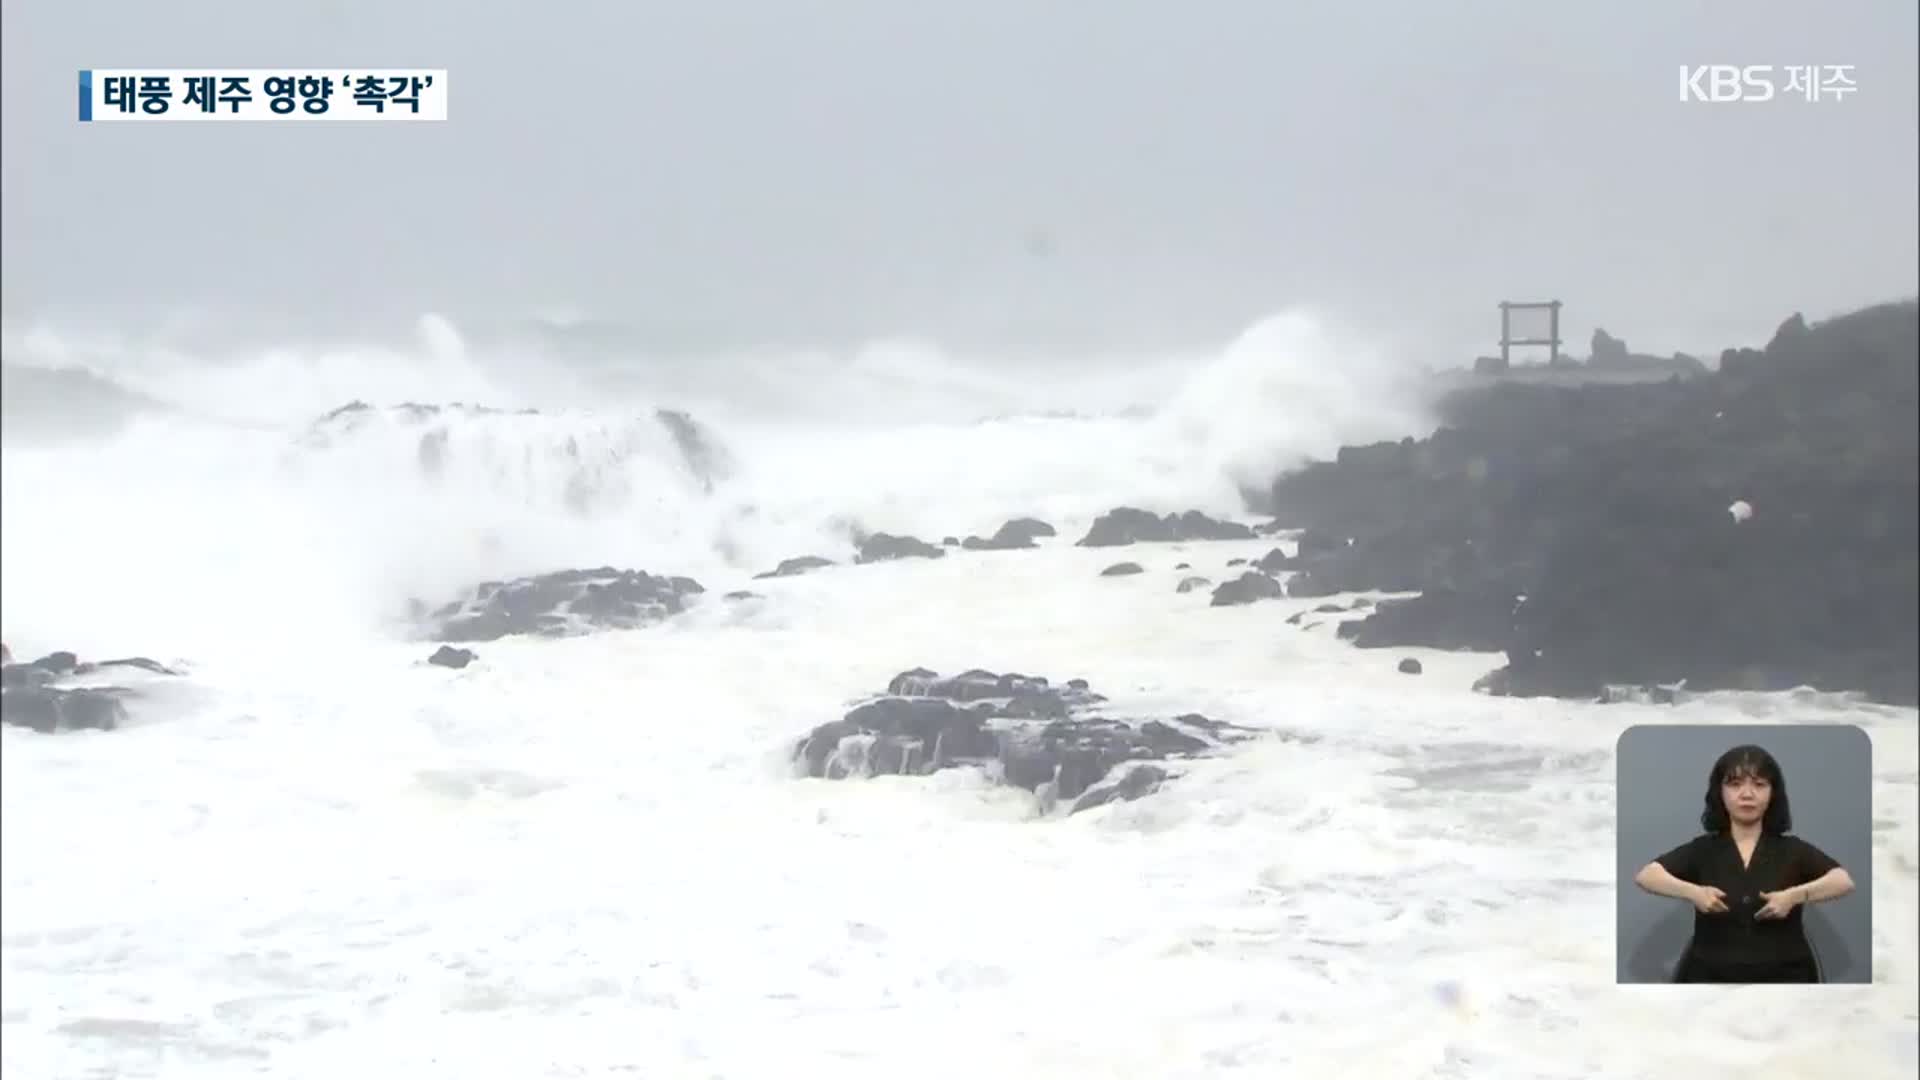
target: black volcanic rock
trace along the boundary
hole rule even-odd
[[[147,657],[135,657],[83,662],[71,651],[56,651],[29,663],[20,664],[8,663],[4,665],[4,685],[9,687],[38,686],[67,676],[92,675],[112,668],[130,668],[158,675],[176,675],[180,673]]]
[[[795,576],[812,570],[835,565],[832,560],[817,556],[804,556],[782,560],[774,570],[761,573],[754,576],[756,580]]]
[[[476,587],[467,597],[442,606],[429,615],[429,636],[446,643],[487,642],[511,635],[565,636],[600,629],[629,629],[649,625],[685,610],[689,597],[705,591],[698,583],[688,578],[657,576],[640,571],[605,568],[563,571],[505,582],[488,582]]]
[[[1138,776],[1117,767],[1216,753],[1257,733],[1194,714],[1166,719],[1129,720],[1101,715],[1104,698],[1077,679],[1058,687],[1041,677],[973,670],[948,678],[923,668],[896,675],[885,694],[857,704],[842,719],[823,724],[795,743],[792,753],[797,770],[812,778],[842,779],[880,775],[923,775],[950,767],[981,767],[1004,783],[1034,791],[1047,802],[1076,800],[1072,812],[1117,799],[1137,798],[1154,790],[1168,778],[1164,769]],[[1081,798],[1096,789],[1106,792],[1088,801]]]
[[[1257,571],[1247,571],[1234,580],[1223,583],[1213,590],[1210,605],[1216,607],[1250,604],[1260,600],[1282,598],[1286,596],[1285,588],[1275,579]]]
[[[1118,508],[1096,519],[1087,536],[1077,542],[1077,546],[1090,547],[1123,546],[1138,542],[1163,542],[1252,539],[1255,535],[1251,528],[1238,523],[1218,521],[1196,511],[1161,516],[1136,508]]]
[[[1056,536],[1056,530],[1046,522],[1031,518],[1019,518],[1008,521],[999,528],[992,537],[984,539],[972,535],[960,543],[962,547],[969,550],[1009,550],[1036,547],[1035,538]]]
[[[44,687],[0,690],[0,722],[42,733],[87,730],[113,731],[125,721],[127,713],[118,696],[108,691],[89,689],[56,689]]]
[[[441,645],[428,659],[427,664],[455,669],[462,669],[475,660],[477,656],[472,650],[445,645]]]
[[[1335,595],[1345,590],[1326,573],[1318,574],[1311,571],[1303,571],[1294,575],[1287,584],[1287,589],[1290,596],[1298,598],[1319,598]]]
[[[44,733],[95,730],[110,731],[119,727],[129,718],[125,701],[139,696],[138,686],[107,685],[99,681],[118,672],[139,671],[151,675],[176,677],[179,673],[146,657],[136,657],[84,663],[74,653],[61,650],[29,663],[6,663],[0,667],[0,722]],[[90,680],[84,685],[66,685],[80,676]]]
[[[105,668],[128,667],[159,675],[179,675],[179,672],[146,657],[132,657],[78,664],[74,670],[80,674],[93,673]]]
[[[1181,580],[1176,587],[1176,592],[1183,594],[1210,587],[1212,583],[1209,579],[1199,576],[1189,576]]]
[[[1140,574],[1144,572],[1143,568],[1138,563],[1130,562],[1121,562],[1109,566],[1102,570],[1100,576],[1106,577],[1127,576]]]
[[[1402,674],[1417,675],[1423,673],[1423,666],[1417,658],[1408,657],[1401,660],[1397,666],[1397,671]]]
[[[862,537],[859,541],[855,562],[861,564],[910,558],[943,558],[946,553],[944,549],[911,536],[897,536],[885,533],[875,533]]]
[[[79,660],[75,653],[68,651],[57,651],[35,660],[31,666],[56,674],[66,674],[74,672],[78,666]]]
[[[1818,324],[1789,318],[1765,350],[1727,350],[1716,373],[1662,381],[1568,386],[1507,382],[1455,394],[1441,404],[1443,426],[1429,439],[1344,448],[1336,458],[1279,477],[1262,509],[1300,528],[1353,541],[1344,548],[1302,543],[1292,596],[1366,590],[1435,593],[1441,601],[1366,620],[1355,640],[1506,650],[1510,666],[1482,689],[1516,694],[1595,697],[1608,685],[1687,685],[1694,690],[1810,686],[1910,705],[1920,702],[1915,654],[1920,650],[1920,495],[1919,393],[1920,308],[1910,301],[1869,308]],[[1506,628],[1494,596],[1527,597]],[[1728,512],[1736,500],[1752,507],[1745,521]]]
[[[1160,766],[1148,764],[1134,764],[1118,780],[1089,789],[1073,803],[1070,813],[1077,813],[1117,801],[1132,801],[1153,793],[1169,778],[1166,770]]]
[[[1029,517],[1023,517],[1010,520],[999,531],[999,535],[1023,534],[1033,538],[1052,538],[1058,534],[1054,526],[1040,519]]]
[[[1591,339],[1591,350],[1586,364],[1597,371],[1681,374],[1689,377],[1706,373],[1706,366],[1695,358],[1677,353],[1669,358],[1631,353],[1625,342],[1610,335],[1603,329],[1596,329]]]
[[[1298,557],[1304,560],[1315,556],[1345,552],[1349,546],[1347,540],[1317,528],[1309,528],[1302,531],[1296,541]]]
[[[1520,604],[1516,595],[1495,585],[1473,590],[1431,589],[1413,598],[1383,601],[1367,618],[1342,623],[1337,634],[1362,648],[1415,647],[1494,652],[1503,651],[1515,642],[1516,612]]]

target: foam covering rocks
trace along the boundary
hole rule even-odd
[[[1156,763],[1214,753],[1257,733],[1195,714],[1165,719],[1124,719],[1103,715],[1104,698],[1078,678],[1058,687],[1042,677],[972,670],[947,678],[922,667],[895,676],[886,692],[855,705],[842,719],[820,725],[792,746],[796,771],[813,778],[844,779],[891,775],[920,776],[951,767],[978,767],[1004,783],[1034,792],[1044,810],[1061,801],[1076,812],[1111,801],[1136,799],[1155,790],[1170,774]]]
[[[355,433],[382,420],[419,433],[416,449],[418,465],[431,474],[446,465],[450,444],[450,423],[465,420],[541,416],[540,410],[530,408],[511,411],[459,402],[447,403],[406,402],[390,406],[377,406],[355,399],[319,417],[298,440],[307,448],[324,449],[353,437]],[[732,475],[736,467],[731,455],[711,430],[685,411],[656,408],[651,418],[665,431],[689,477],[707,494]],[[577,443],[567,443],[567,455],[578,459],[581,451]]]
[[[26,664],[5,663],[0,669],[0,722],[44,733],[117,729],[129,715],[123,700],[133,693],[126,687],[93,685],[82,687],[64,686],[60,683],[81,676],[99,677],[116,671],[135,670],[169,677],[178,673],[148,658],[137,657],[82,663],[74,653],[61,650]]]
[[[565,636],[600,629],[630,629],[652,624],[685,610],[689,598],[705,590],[690,578],[657,576],[641,571],[602,567],[594,569],[568,570],[508,581],[482,583],[464,597],[427,614],[431,636],[440,641],[458,643],[491,641],[511,635]]]

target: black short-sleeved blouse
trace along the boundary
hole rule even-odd
[[[1744,865],[1732,836],[1724,834],[1703,834],[1655,859],[1675,878],[1698,885],[1716,887],[1724,893],[1725,912],[1710,914],[1695,912],[1692,944],[1677,980],[1720,982],[1794,980],[1815,970],[1814,957],[1803,928],[1803,906],[1796,906],[1785,919],[1762,920],[1755,917],[1766,902],[1760,893],[1778,891],[1814,881],[1840,865],[1816,846],[1791,835],[1763,835],[1755,846],[1750,862]]]

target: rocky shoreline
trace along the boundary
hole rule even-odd
[[[1598,698],[1614,685],[1763,690],[1808,686],[1903,705],[1920,704],[1917,688],[1917,482],[1916,304],[1869,307],[1810,327],[1799,315],[1785,321],[1765,350],[1727,350],[1714,373],[1644,385],[1553,387],[1506,385],[1457,394],[1443,405],[1444,426],[1430,438],[1343,449],[1337,458],[1277,478],[1262,507],[1282,526],[1305,530],[1289,592],[1298,597],[1367,590],[1422,593],[1418,599],[1390,602],[1347,632],[1357,646],[1503,650],[1508,664],[1482,683],[1486,691],[1531,696]]]
[[[1916,701],[1920,527],[1916,304],[1873,307],[1815,325],[1790,318],[1764,350],[1728,350],[1715,371],[1659,382],[1565,386],[1505,383],[1457,392],[1441,404],[1442,425],[1431,437],[1355,447],[1277,478],[1255,509],[1270,520],[1257,524],[1118,506],[1095,520],[1073,547],[1101,549],[1283,537],[1292,543],[1252,559],[1232,559],[1218,584],[1179,563],[1178,593],[1208,591],[1210,608],[1378,591],[1413,596],[1316,605],[1274,624],[1340,619],[1337,635],[1360,649],[1426,647],[1505,654],[1475,688],[1492,694],[1670,702],[1686,690],[1818,688],[1909,706]],[[799,772],[819,778],[913,774],[969,764],[1074,810],[1149,793],[1170,776],[1165,762],[1225,750],[1251,733],[1193,715],[1146,721],[1105,717],[1085,684],[974,670],[948,679],[917,668],[838,720],[819,725],[792,747]],[[552,637],[653,625],[702,602],[705,586],[689,578],[607,566],[483,583],[436,607],[416,601],[412,613],[419,636],[440,646],[425,665],[460,671],[479,660],[465,645],[515,636]],[[60,652],[28,664],[5,664],[5,723],[45,732],[113,729],[125,722],[124,689],[61,684],[118,665],[174,674],[141,658],[88,665]],[[1023,516],[984,536],[929,538],[857,531],[846,553],[797,555],[754,577],[766,580],[875,563],[1027,549],[1058,534],[1052,524]],[[721,453],[688,417],[661,416],[703,476],[725,472]],[[1098,572],[1108,579],[1138,578],[1148,560],[1135,554]],[[328,423],[354,421],[366,407],[349,405]],[[1397,670],[1419,675],[1419,661],[1404,657]]]

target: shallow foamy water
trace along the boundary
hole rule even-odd
[[[1218,581],[1268,542],[1074,550],[1062,540],[1041,551],[966,554],[751,583],[762,601],[722,602],[738,582],[710,580],[705,604],[674,623],[631,633],[480,645],[481,662],[460,673],[421,666],[419,645],[348,645],[302,660],[209,660],[127,731],[50,738],[4,731],[4,884],[0,1048],[7,1077],[543,1077],[548,1076],[1665,1077],[1739,1069],[1772,1078],[1913,1076],[1917,1061],[1915,713],[1804,695],[1721,696],[1675,708],[1486,699],[1465,689],[1491,660],[1415,650],[1362,651],[1283,623],[1305,600],[1220,609],[1173,591],[1179,560]],[[1630,723],[1799,722],[1814,718],[1862,724],[1875,742],[1876,815],[1874,985],[1807,991],[1614,986],[1613,744]],[[1071,817],[1038,818],[1031,797],[962,772],[842,783],[793,780],[783,759],[791,740],[914,665],[1087,678],[1123,712],[1196,711],[1273,732],[1233,755],[1189,764],[1155,797]],[[1098,568],[1125,558],[1149,568],[1136,578],[1098,578]],[[1418,679],[1393,671],[1409,652],[1427,665]]]

